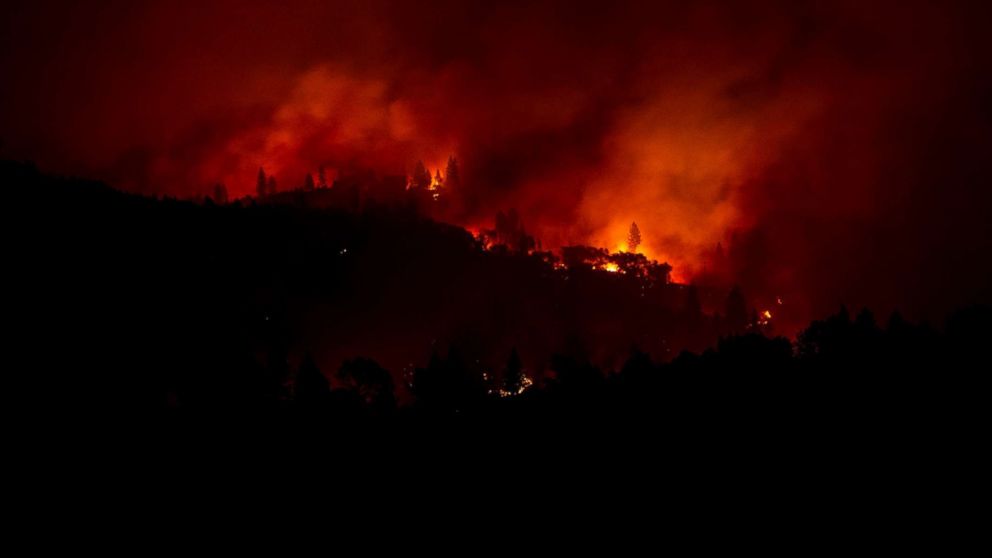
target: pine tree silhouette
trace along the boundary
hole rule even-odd
[[[220,205],[224,205],[228,203],[228,193],[226,188],[224,184],[219,183],[214,186],[213,201]]]
[[[431,176],[424,165],[423,161],[418,161],[413,172],[411,179],[411,187],[417,189],[428,189],[431,183]]]
[[[258,173],[256,187],[256,193],[259,198],[266,196],[268,192],[267,187],[267,178],[265,173],[264,168],[260,167]]]
[[[632,253],[637,251],[638,246],[641,244],[641,234],[636,222],[632,222],[630,227],[627,241],[628,245],[628,249],[627,251]]]
[[[318,171],[317,187],[323,189],[328,187],[324,165],[320,165]]]
[[[461,184],[459,171],[457,161],[453,156],[449,156],[446,168],[444,183],[447,189],[457,189]]]
[[[725,304],[725,318],[732,333],[741,333],[745,328],[748,322],[747,304],[744,296],[739,286],[734,286],[729,294]]]

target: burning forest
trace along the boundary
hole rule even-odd
[[[329,432],[424,433],[446,425],[502,428],[501,441],[563,425],[611,423],[619,432],[645,427],[652,445],[667,431],[706,443],[723,435],[774,431],[781,441],[898,438],[980,435],[967,416],[986,389],[975,371],[986,368],[992,297],[992,110],[992,63],[987,8],[982,2],[625,1],[586,4],[553,0],[527,2],[258,0],[57,2],[16,0],[5,7],[0,34],[0,176],[15,284],[8,292],[17,352],[37,362],[13,373],[32,383],[17,400],[31,417],[72,425],[107,414],[118,423],[152,415],[180,439],[213,421]]]

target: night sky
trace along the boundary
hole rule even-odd
[[[570,1],[489,2],[159,1],[48,2],[5,2],[0,30],[0,157],[34,160],[43,170],[98,178],[129,191],[185,197],[205,194],[219,181],[235,196],[250,195],[259,166],[291,186],[321,165],[337,172],[369,167],[383,174],[408,174],[419,159],[433,171],[454,154],[477,197],[459,225],[489,225],[496,211],[514,207],[545,247],[584,243],[618,249],[632,220],[639,223],[647,256],[673,263],[678,281],[703,277],[717,242],[729,252],[735,276],[750,297],[767,301],[779,296],[805,318],[833,311],[842,303],[936,320],[958,305],[992,299],[992,171],[992,65],[987,13],[980,2],[603,2],[589,8]]]

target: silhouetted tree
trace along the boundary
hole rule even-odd
[[[512,348],[503,376],[503,385],[502,390],[510,394],[519,394],[524,384],[524,377],[522,363],[516,349]]]
[[[522,226],[519,214],[515,208],[511,207],[508,211],[506,215],[505,227],[506,227],[505,231],[507,235],[512,236],[518,234]]]
[[[486,396],[487,392],[485,382],[481,375],[466,363],[458,349],[452,346],[446,359],[441,359],[435,350],[426,368],[418,368],[415,372],[411,388],[422,407],[434,412],[458,412],[477,407]]]
[[[600,248],[591,247],[582,245],[568,246],[561,248],[561,257],[562,261],[569,269],[596,268],[600,267],[606,262],[609,255],[607,250]]]
[[[908,323],[899,311],[893,311],[888,320],[886,327],[887,332],[896,332],[900,333],[908,328]]]
[[[523,253],[527,253],[534,249],[536,245],[535,239],[526,233],[518,213],[515,208],[511,208],[507,213],[497,212],[495,220],[495,228],[493,232],[493,239],[494,243],[504,246],[515,252]]]
[[[632,222],[630,227],[627,241],[628,245],[628,252],[636,252],[638,247],[642,243],[641,234],[636,222]]]
[[[328,184],[326,178],[325,169],[324,165],[320,165],[318,171],[317,188],[324,189],[328,187]]]
[[[554,385],[557,390],[566,392],[588,394],[597,391],[604,379],[601,371],[590,363],[584,357],[580,357],[557,354],[552,356],[551,367],[555,375]]]
[[[457,161],[453,156],[449,156],[447,163],[444,181],[446,187],[449,191],[458,189],[461,185],[461,181]]]
[[[685,311],[690,320],[694,322],[699,320],[702,316],[702,309],[699,297],[698,290],[695,285],[690,285],[687,290],[686,295],[686,302]]]
[[[274,176],[269,176],[267,185],[266,189],[267,195],[273,195],[277,193],[277,184],[276,180]]]
[[[737,333],[743,332],[747,325],[748,321],[747,303],[739,286],[734,286],[731,290],[725,302],[725,318],[730,332]]]
[[[871,333],[877,331],[877,327],[873,313],[865,306],[859,313],[855,319],[854,326],[863,333]]]
[[[655,262],[649,262],[647,265],[648,276],[651,280],[661,284],[668,284],[670,281],[670,277],[672,266],[666,262],[659,263]]]
[[[764,374],[781,371],[788,367],[791,361],[792,353],[792,344],[786,339],[781,337],[770,339],[766,336],[754,333],[742,335],[736,335],[724,338],[719,341],[715,355],[719,366],[728,370],[761,370]]]
[[[260,167],[257,178],[256,189],[257,197],[261,198],[267,195],[268,191],[267,186],[267,178],[263,168]]]
[[[219,183],[214,186],[213,198],[214,202],[220,205],[226,205],[228,202],[228,193],[226,188],[224,184]]]
[[[307,173],[304,180],[303,189],[305,191],[312,191],[315,189],[315,185],[313,177],[311,173]]]
[[[643,390],[649,387],[647,384],[654,379],[657,371],[649,355],[641,350],[637,346],[631,347],[630,355],[621,370],[621,377],[628,388],[635,390],[631,395],[639,395],[645,399],[656,396],[648,392],[637,393],[636,390]]]
[[[418,161],[411,177],[411,188],[418,189],[426,189],[430,187],[431,183],[431,176],[424,165],[423,161]]]
[[[344,362],[338,372],[338,377],[346,387],[356,392],[364,405],[377,414],[385,414],[391,412],[395,407],[394,387],[391,374],[371,359],[357,358]]]
[[[315,364],[310,354],[306,354],[301,363],[296,377],[294,397],[297,402],[305,406],[326,405],[330,398],[330,388],[327,379]]]
[[[851,348],[852,332],[852,326],[849,314],[846,307],[842,305],[838,313],[823,320],[815,320],[797,336],[797,352],[803,357],[819,357],[826,360],[836,360],[845,358]]]
[[[642,254],[638,254],[631,252],[618,252],[607,257],[608,261],[616,265],[618,270],[629,275],[641,277],[648,277],[648,259]]]

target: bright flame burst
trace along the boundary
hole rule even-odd
[[[616,264],[611,262],[604,265],[603,268],[605,271],[613,273],[619,272],[619,266]]]
[[[526,375],[522,375],[520,386],[514,391],[507,390],[503,388],[494,391],[490,391],[490,393],[496,393],[499,397],[504,398],[511,397],[523,394],[525,391],[533,385],[533,380]]]
[[[757,323],[758,326],[765,326],[769,325],[772,319],[772,315],[769,310],[765,310],[760,313]]]

